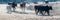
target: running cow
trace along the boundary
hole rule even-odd
[[[14,1],[12,4],[13,12],[15,12],[15,10],[17,6],[17,5]]]
[[[37,6],[33,7],[35,8],[36,15],[37,15],[39,11],[43,16],[44,14],[43,13],[44,11],[47,12],[48,15],[50,15],[49,12],[49,10],[52,10],[52,6],[47,6],[49,5],[45,6]]]
[[[24,12],[25,10],[25,9],[26,5],[25,7],[26,3],[24,2],[23,1],[20,5],[21,8]]]

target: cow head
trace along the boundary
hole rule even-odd
[[[49,9],[52,10],[52,6],[49,6]]]

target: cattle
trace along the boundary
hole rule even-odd
[[[12,4],[13,9],[14,8],[18,5],[14,2]]]
[[[15,10],[17,6],[17,5],[14,1],[12,4],[13,12],[15,12]]]
[[[47,12],[48,15],[50,15],[49,12],[49,10],[52,10],[52,6],[47,6],[49,5],[45,6],[39,5],[41,6],[35,6],[34,8],[37,16],[38,12],[39,12],[43,15],[44,15],[43,12],[43,11]]]
[[[10,4],[13,4],[9,2],[7,6],[7,13],[11,14],[11,9],[12,5]]]
[[[24,2],[20,4],[20,6],[24,13],[25,9],[26,5],[25,7],[26,3]]]
[[[20,5],[21,8],[25,7],[26,3],[24,2],[21,4]]]

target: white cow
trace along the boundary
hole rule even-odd
[[[7,13],[11,14],[11,9],[12,11],[11,7],[12,9],[12,5],[7,5]]]

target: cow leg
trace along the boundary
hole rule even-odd
[[[13,8],[13,12],[15,12],[15,9],[17,8]]]
[[[41,10],[40,13],[44,16],[43,12]]]
[[[7,8],[7,13],[11,14],[11,7],[9,8]]]
[[[49,11],[48,9],[47,13],[49,17],[50,16]]]
[[[24,7],[21,7],[22,12],[24,12],[25,11]]]
[[[25,7],[23,7],[23,12],[25,12]]]
[[[35,10],[35,11],[35,12],[37,16],[39,11],[37,10]]]

